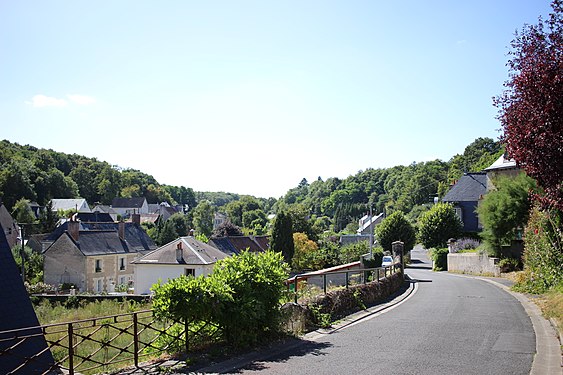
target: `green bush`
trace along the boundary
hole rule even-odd
[[[447,246],[447,243],[450,238],[457,238],[460,236],[462,228],[462,224],[458,216],[456,215],[452,205],[445,203],[438,203],[422,215],[419,225],[419,239],[423,246],[428,249],[433,248],[442,248]]]
[[[500,272],[504,273],[511,272],[515,271],[519,269],[519,262],[517,259],[511,258],[504,258],[499,261]]]
[[[448,249],[446,248],[435,248],[430,250],[430,258],[434,261],[433,270],[436,271],[446,271],[447,269],[447,261]]]
[[[392,251],[392,243],[396,241],[400,241],[404,243],[404,251],[406,252],[412,249],[416,243],[416,233],[414,228],[411,223],[407,220],[402,212],[396,211],[384,219],[376,228],[376,237],[383,249],[390,252]]]
[[[241,347],[252,345],[265,335],[278,332],[281,315],[280,310],[280,301],[285,290],[284,282],[288,276],[288,267],[281,254],[269,251],[257,254],[248,252],[221,260],[215,265],[213,273],[207,277],[201,276],[197,278],[183,276],[172,280],[165,284],[155,284],[152,289],[154,293],[153,306],[156,316],[162,319],[171,318],[181,321],[200,322],[211,322],[220,326],[228,343]]]
[[[523,281],[519,282],[515,287],[516,290],[533,293],[542,293],[563,283],[563,236],[561,220],[562,213],[557,211],[542,211],[535,207],[530,214],[530,218],[524,232],[524,253],[523,257],[524,269],[524,276]]]

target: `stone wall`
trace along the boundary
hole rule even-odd
[[[450,253],[447,255],[448,271],[452,272],[480,275],[489,275],[500,276],[500,268],[498,265],[499,258],[489,258],[486,254],[468,253],[456,254]]]
[[[382,301],[399,290],[404,283],[403,274],[399,272],[380,280],[380,282],[372,282],[351,286],[347,289],[332,291],[314,298],[305,305],[290,303],[284,305],[282,309],[285,317],[285,325],[287,330],[299,334],[316,328],[315,315],[309,307],[313,305],[318,314],[330,314],[332,321],[336,320]]]

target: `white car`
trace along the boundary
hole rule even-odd
[[[392,256],[383,256],[382,261],[382,267],[384,267],[389,266],[393,264],[393,260]]]

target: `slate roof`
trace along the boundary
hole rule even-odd
[[[115,231],[108,231],[92,230],[90,231],[83,231],[79,232],[78,241],[74,243],[85,256],[94,256],[101,255],[120,254],[136,252],[129,248],[126,243],[120,239],[118,233]]]
[[[251,252],[264,252],[268,250],[269,246],[269,240],[268,236],[226,236],[224,237],[214,237],[209,240],[209,244],[229,255],[237,254],[248,249]]]
[[[78,199],[53,199],[51,200],[52,204],[52,210],[55,211],[62,210],[67,211],[65,210],[80,208],[85,204],[86,207],[88,207],[88,211],[79,211],[82,212],[90,212],[89,206],[84,198],[80,198]]]
[[[112,207],[115,208],[117,207],[122,208],[141,208],[146,200],[146,198],[142,197],[134,197],[132,198],[114,198],[112,201]]]
[[[467,173],[460,178],[451,188],[441,201],[446,202],[471,202],[478,201],[487,191],[487,178],[486,173]]]
[[[0,225],[0,279],[2,283],[0,290],[0,314],[0,331],[31,327],[37,327],[39,323],[36,316],[20,275],[4,233],[4,228]],[[0,353],[13,346],[10,350],[1,357],[0,364],[0,373],[4,374],[9,373],[27,374],[36,373],[42,373],[48,370],[54,360],[39,329],[29,329],[19,332],[20,336],[35,335],[18,344],[16,340],[9,340],[14,334],[0,334]],[[37,354],[45,350],[37,359],[26,365],[24,360]]]
[[[113,220],[110,214],[109,213],[101,212],[88,212],[90,213],[81,212],[76,215],[77,219],[81,221],[88,222],[113,222]]]
[[[125,222],[125,231],[124,235],[128,248],[132,251],[146,251],[155,249],[156,245],[140,225],[130,222]],[[89,222],[79,222],[79,240],[86,231],[96,230],[100,231],[101,230],[117,232],[120,224],[116,222],[95,223]],[[68,222],[66,222],[58,227],[44,239],[47,241],[54,242],[64,233],[68,230]]]
[[[175,240],[147,254],[134,262],[136,264],[161,264],[175,265],[179,264],[198,265],[206,265],[215,263],[218,260],[226,258],[226,254],[211,246],[195,239],[194,237],[186,236]],[[182,261],[179,262],[176,257],[176,251],[178,243],[182,243]]]

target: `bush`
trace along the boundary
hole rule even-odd
[[[153,308],[158,318],[172,318],[179,321],[188,321],[198,324],[202,322],[212,322],[220,326],[228,343],[241,347],[252,345],[265,335],[278,332],[281,315],[280,310],[280,301],[285,290],[284,282],[288,276],[288,268],[280,253],[268,252],[256,254],[244,252],[239,255],[221,260],[215,265],[213,273],[207,277],[201,276],[197,278],[183,276],[172,280],[165,284],[155,284],[152,289],[154,293]]]
[[[442,248],[447,246],[447,243],[450,238],[458,238],[461,233],[462,228],[462,224],[458,216],[456,215],[452,205],[445,203],[438,203],[431,208],[431,210],[423,214],[420,220],[419,229],[419,239],[423,246],[428,249],[433,248]]]
[[[402,212],[397,211],[385,218],[376,228],[376,237],[383,249],[390,252],[392,251],[392,243],[396,241],[400,241],[404,243],[404,251],[406,252],[412,249],[416,242],[416,233],[414,228],[410,222],[405,217]]]
[[[535,207],[531,213],[530,218],[524,232],[524,253],[523,257],[525,278],[523,282],[517,283],[515,288],[520,291],[535,293],[542,293],[554,287],[563,283],[563,235],[561,223],[561,213],[557,211],[542,211]]]
[[[430,250],[430,258],[434,261],[433,270],[436,271],[446,271],[447,269],[447,258],[448,252],[449,252],[447,248],[435,248]]]
[[[480,246],[480,242],[478,240],[470,238],[462,238],[454,243],[452,247],[452,252],[454,253],[461,252],[465,250],[472,250],[476,249]]]
[[[519,262],[517,259],[511,258],[504,258],[499,261],[499,265],[501,273],[513,272],[519,269]]]

